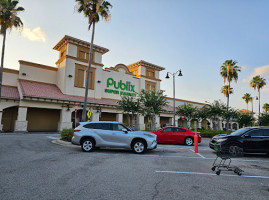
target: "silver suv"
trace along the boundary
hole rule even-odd
[[[88,152],[92,151],[96,147],[104,147],[119,148],[132,149],[134,152],[139,154],[144,152],[148,149],[153,149],[157,148],[157,136],[153,133],[138,131],[134,131],[127,127],[121,123],[117,122],[82,122],[78,127],[74,129],[74,135],[72,139],[72,144],[80,145],[83,151]]]

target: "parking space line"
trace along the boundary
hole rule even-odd
[[[178,174],[184,174],[199,175],[217,176],[219,175],[217,175],[212,173],[208,173],[194,172],[188,172],[172,171],[154,171],[157,173],[163,173]],[[269,179],[269,176],[259,176],[243,175],[240,176],[236,175],[222,174],[218,176],[236,177],[249,178],[254,178]]]
[[[207,158],[203,156],[199,153],[195,153],[198,155],[202,158],[204,159]],[[193,149],[189,149],[190,151],[195,152]]]
[[[55,140],[56,139],[61,139],[59,137],[49,136],[45,136],[48,138]]]

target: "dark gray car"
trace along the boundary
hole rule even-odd
[[[157,136],[152,133],[140,131],[134,131],[127,127],[123,124],[118,122],[82,122],[78,127],[74,129],[74,135],[72,139],[72,144],[79,145],[81,146],[82,150],[88,152],[92,151],[96,147],[102,147],[119,148],[132,149],[136,153],[142,153],[149,149],[153,149],[157,148]]]

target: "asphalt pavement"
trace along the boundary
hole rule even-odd
[[[82,152],[79,146],[52,143],[59,138],[59,134],[1,134],[0,139],[0,199],[28,199],[115,199],[119,200],[146,199],[245,199],[269,199],[269,158],[262,154],[250,154],[240,158],[233,158],[231,164],[243,168],[244,172],[241,177],[232,172],[223,172],[218,176],[211,170],[216,154],[208,146],[208,140],[204,140],[199,146],[199,154],[195,154],[192,147],[181,145],[158,145],[158,148],[141,155],[132,154],[132,151],[117,149],[100,149],[90,153]]]

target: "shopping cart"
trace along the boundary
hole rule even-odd
[[[222,145],[214,145],[214,149],[216,150],[216,154],[217,154],[216,158],[212,166],[212,171],[216,171],[216,174],[219,175],[220,175],[221,171],[232,171],[240,176],[241,176],[242,172],[244,172],[243,170],[238,167],[234,166],[235,167],[231,167],[231,155],[229,149],[230,148],[224,148],[220,146]],[[239,149],[238,156],[241,152],[241,150]]]

